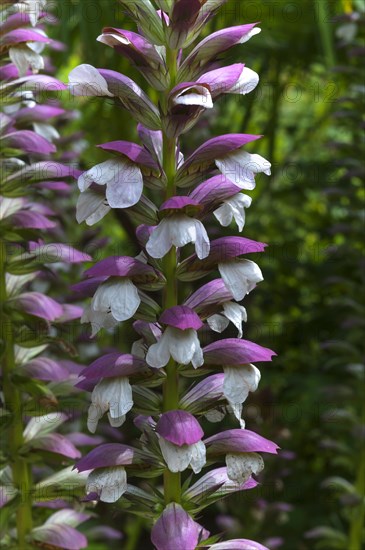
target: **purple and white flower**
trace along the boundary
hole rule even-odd
[[[152,528],[151,539],[153,544],[157,550],[169,550],[173,549],[195,550],[200,541],[209,537],[209,533],[200,525],[192,519],[190,515],[177,503],[169,503]]]
[[[176,410],[163,413],[157,423],[155,428],[159,438],[160,449],[170,471],[175,472],[180,472],[185,470],[189,465],[193,469],[194,473],[199,473],[205,464],[206,460],[206,450],[202,438],[204,434],[197,420],[190,413],[180,410]]]
[[[199,211],[200,205],[193,200],[186,197],[172,197],[161,206],[160,210],[165,216],[153,231],[146,245],[146,249],[149,255],[155,258],[163,258],[173,246],[178,247],[182,247],[189,243],[194,243],[197,255],[201,259],[205,258],[209,255],[210,243],[208,235],[201,221],[187,215],[187,212],[196,210]]]
[[[166,366],[172,357],[179,364],[187,365],[191,362],[195,369],[199,367],[204,363],[203,355],[198,337],[197,332],[203,325],[198,315],[192,310],[186,306],[175,306],[164,311],[158,322],[167,326],[158,342],[150,346],[147,353],[146,360],[149,365],[155,368],[161,368]]]

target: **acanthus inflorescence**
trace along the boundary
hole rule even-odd
[[[216,101],[225,94],[248,94],[258,85],[259,75],[241,63],[219,68],[219,56],[234,46],[244,43],[260,31],[253,23],[217,31],[193,46],[204,26],[215,14],[224,1],[180,0],[171,1],[121,0],[122,6],[138,27],[138,33],[111,27],[105,28],[97,40],[128,58],[160,96],[157,106],[131,78],[117,72],[82,64],[70,73],[70,89],[75,96],[101,96],[122,105],[135,119],[141,144],[115,140],[98,146],[111,156],[82,174],[78,181],[80,192],[77,208],[77,220],[92,225],[103,219],[111,209],[122,209],[136,225],[136,235],[141,248],[137,257],[113,256],[99,261],[85,273],[86,279],[75,288],[92,298],[83,315],[83,322],[90,322],[94,336],[101,328],[110,329],[125,321],[131,321],[138,336],[130,349],[112,352],[98,359],[83,371],[79,387],[92,392],[87,425],[93,433],[105,413],[112,427],[118,427],[133,420],[142,434],[134,446],[110,442],[93,450],[76,464],[79,472],[91,471],[87,483],[88,498],[111,503],[125,498],[131,511],[142,512],[153,521],[151,540],[157,550],[193,550],[198,547],[216,550],[263,548],[261,544],[245,540],[218,542],[195,520],[198,513],[225,494],[255,487],[253,476],[265,467],[260,453],[277,453],[277,445],[246,428],[242,417],[242,405],[250,393],[258,388],[261,373],[253,363],[271,360],[274,352],[242,338],[247,312],[241,302],[263,278],[260,268],[249,256],[264,252],[265,244],[240,236],[210,239],[208,225],[214,218],[225,228],[235,221],[241,233],[245,224],[245,209],[251,206],[251,198],[243,192],[254,190],[256,173],[270,174],[270,163],[259,155],[246,152],[245,146],[260,138],[256,135],[230,134],[210,139],[185,158],[179,137],[191,131],[203,113],[213,108]],[[205,437],[201,421],[219,421],[227,412],[234,415],[238,427]],[[163,492],[148,492],[130,484],[133,477],[163,477]],[[213,465],[212,469],[192,483],[182,480],[182,473],[190,469],[196,474]],[[237,328],[237,338],[215,338],[226,329],[230,322]],[[194,282],[206,278],[201,287],[192,292]]]
[[[87,547],[87,538],[76,528],[91,515],[72,508],[78,489],[81,497],[84,481],[72,471],[72,463],[82,455],[77,446],[84,445],[83,433],[68,433],[67,428],[71,415],[62,410],[65,400],[71,396],[80,397],[80,391],[74,387],[81,369],[70,357],[71,345],[63,339],[63,334],[82,313],[82,307],[61,300],[59,290],[62,285],[59,267],[68,273],[75,266],[92,258],[67,244],[58,203],[69,196],[70,184],[81,172],[62,159],[72,159],[73,152],[64,151],[57,128],[69,115],[60,105],[58,94],[67,87],[47,72],[52,72],[52,67],[43,50],[47,46],[57,46],[46,34],[47,13],[43,11],[44,0],[25,0],[20,2],[1,2],[0,13],[1,20],[0,29],[1,53],[0,80],[2,105],[0,138],[1,148],[0,162],[1,176],[0,203],[0,310],[1,407],[0,506],[1,510],[0,543],[2,548],[23,550],[37,547],[79,549]]]

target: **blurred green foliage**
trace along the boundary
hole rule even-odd
[[[341,97],[349,92],[348,86],[354,76],[335,70],[335,66],[348,64],[343,47],[336,46],[334,17],[362,8],[362,2],[347,0],[229,0],[219,15],[203,33],[237,24],[259,21],[263,32],[246,44],[235,48],[225,59],[226,64],[242,61],[260,74],[261,85],[247,97],[225,97],[196,130],[183,139],[183,151],[187,152],[208,138],[222,133],[237,132],[264,134],[264,138],[253,145],[252,150],[268,158],[273,163],[273,177],[259,177],[253,204],[248,213],[244,235],[270,244],[267,253],[258,259],[266,279],[246,301],[249,317],[245,337],[277,351],[278,357],[272,364],[262,367],[261,391],[249,398],[246,409],[247,426],[278,442],[284,451],[292,451],[293,457],[268,459],[262,486],[255,492],[230,498],[210,513],[206,519],[215,533],[228,528],[228,534],[263,541],[282,536],[284,550],[310,550],[318,543],[305,538],[305,533],[321,524],[347,534],[348,526],[338,515],[338,501],[320,485],[330,471],[353,478],[361,448],[349,426],[335,411],[345,409],[359,420],[362,399],[359,382],[351,384],[346,365],[359,362],[359,325],[341,326],[343,318],[336,300],[345,299],[356,303],[361,280],[355,261],[362,255],[361,217],[361,170],[346,178],[346,157],[354,156],[358,167],[362,157],[361,133],[357,130],[363,106],[360,101],[351,124],[340,124],[335,115]],[[52,56],[60,77],[66,81],[68,72],[80,62],[125,72],[145,88],[142,77],[110,49],[95,41],[104,25],[131,28],[118,2],[111,0],[62,1],[55,11],[61,21],[52,30],[53,37],[66,43],[67,49]],[[88,144],[81,157],[82,166],[89,167],[106,158],[104,153],[95,148],[96,144],[117,139],[136,140],[136,129],[128,113],[99,98],[85,101],[68,98],[66,103],[80,110],[80,117],[71,124],[71,131],[82,131]],[[141,530],[143,522],[120,514],[109,506],[101,506],[100,511],[105,521],[123,528],[126,535],[123,550],[140,550],[151,547]],[[132,254],[137,251],[124,219],[110,214],[100,233],[109,238],[102,255],[119,252]],[[333,540],[321,547],[360,550],[362,544],[349,548],[346,541]],[[325,344],[334,341],[339,342],[342,353]],[[341,154],[331,143],[347,143]],[[338,445],[334,447],[322,445],[330,436]],[[90,546],[93,550],[112,547],[112,543]],[[342,225],[350,220],[355,223],[350,232]],[[337,384],[347,388],[342,394],[332,388]],[[103,335],[101,342],[110,345],[109,336]],[[124,335],[121,347],[129,341],[129,334]],[[85,230],[76,228],[81,238]],[[333,286],[332,278],[342,279]]]

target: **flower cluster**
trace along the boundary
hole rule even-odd
[[[250,257],[264,251],[266,245],[241,235],[211,239],[205,227],[212,216],[225,228],[235,221],[241,233],[245,224],[245,209],[251,206],[251,198],[242,191],[254,190],[256,174],[270,174],[270,163],[258,154],[246,152],[245,146],[259,139],[260,135],[230,134],[209,139],[185,158],[179,141],[224,94],[247,95],[258,85],[259,75],[241,63],[219,68],[221,55],[236,45],[243,44],[259,32],[255,22],[217,31],[193,46],[203,28],[225,0],[155,0],[121,0],[124,9],[138,27],[138,33],[112,27],[104,28],[97,40],[128,59],[160,97],[157,106],[133,80],[118,72],[82,64],[71,71],[69,78],[70,91],[76,96],[100,96],[125,108],[136,121],[140,144],[119,140],[98,145],[110,157],[80,175],[77,220],[92,225],[106,217],[111,209],[122,209],[134,224],[141,252],[136,257],[114,256],[103,259],[85,272],[86,278],[75,289],[92,297],[82,319],[91,324],[93,334],[130,320],[138,336],[130,349],[108,353],[82,371],[79,387],[92,393],[87,425],[92,433],[105,413],[112,427],[119,427],[132,419],[142,434],[134,445],[112,443],[99,446],[77,462],[78,472],[90,471],[86,487],[90,499],[128,504],[128,509],[143,514],[153,522],[151,541],[157,550],[193,550],[201,546],[213,550],[263,549],[263,545],[243,539],[220,543],[196,521],[196,516],[207,506],[230,492],[249,489],[257,485],[253,477],[265,467],[261,453],[277,453],[276,444],[245,428],[241,405],[259,385],[260,371],[253,363],[271,361],[274,352],[242,338],[247,314],[242,301],[263,279],[261,269]],[[201,423],[219,421],[228,413],[233,415],[238,426],[206,438]],[[129,483],[131,477],[164,477],[164,490],[150,493]],[[190,468],[194,474],[217,464],[190,486],[190,477],[182,484],[181,475]],[[237,338],[215,338],[231,323],[237,328]],[[209,280],[192,293],[192,283],[205,278]]]
[[[79,176],[80,172],[59,160],[68,153],[58,150],[61,142],[57,127],[58,123],[67,119],[68,115],[59,105],[54,93],[66,89],[65,85],[47,73],[37,74],[40,69],[52,70],[50,64],[42,54],[45,45],[57,47],[47,36],[42,22],[46,16],[41,10],[43,2],[2,2],[0,31],[1,49],[0,73],[2,102],[0,139],[1,143],[0,241],[1,359],[2,368],[0,502],[2,518],[0,540],[1,547],[25,549],[35,545],[55,548],[78,549],[87,547],[86,537],[76,528],[90,516],[72,508],[72,501],[78,493],[83,495],[83,485],[71,469],[72,462],[81,456],[78,446],[83,444],[83,434],[67,434],[68,415],[61,412],[63,399],[81,393],[75,386],[81,369],[63,352],[70,346],[62,340],[63,325],[81,317],[82,310],[79,306],[58,301],[51,297],[55,280],[59,284],[58,265],[68,269],[91,258],[70,246],[56,241],[64,236],[60,217],[54,204],[57,197],[70,191],[70,182]],[[54,510],[52,515],[39,511],[48,507]],[[44,240],[45,234],[50,236],[51,242]]]

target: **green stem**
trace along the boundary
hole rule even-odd
[[[20,494],[20,502],[16,514],[18,545],[19,550],[24,550],[28,547],[26,539],[32,528],[31,487],[31,479],[30,470],[26,461],[19,455],[19,450],[24,444],[21,394],[12,381],[12,376],[15,366],[14,347],[13,328],[11,320],[6,311],[2,311],[3,315],[3,321],[1,325],[1,338],[5,345],[2,364],[2,374],[4,398],[6,407],[11,415],[11,423],[9,429],[9,445],[10,463],[13,481]],[[0,301],[3,310],[7,300],[6,281],[6,245],[2,240],[0,243]]]
[[[326,62],[327,68],[333,68],[336,63],[335,54],[333,43],[332,29],[333,25],[330,19],[329,10],[330,6],[327,0],[321,0],[318,4],[318,22],[321,40]]]
[[[164,273],[167,281],[163,300],[163,309],[165,310],[178,304],[178,291],[176,277],[176,270],[177,262],[176,249],[173,247],[163,260]],[[163,136],[163,165],[167,180],[167,184],[165,200],[175,195],[176,191],[175,183],[176,167],[176,139],[168,137],[164,131]],[[179,404],[179,377],[176,363],[171,359],[166,368],[166,378],[163,389],[163,410],[166,411],[177,409]],[[165,503],[176,502],[180,502],[181,498],[181,477],[180,473],[173,473],[165,468],[164,477],[164,485]],[[171,90],[175,86],[177,73],[177,51],[167,48],[166,56],[166,60],[170,76],[170,86]],[[167,93],[164,98],[165,106],[167,103]]]

